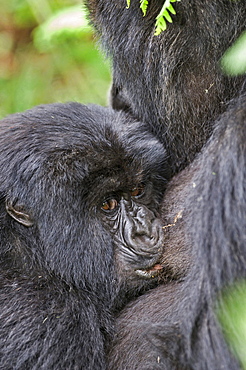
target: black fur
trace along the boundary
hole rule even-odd
[[[104,48],[112,59],[113,71],[113,82],[111,94],[111,103],[114,108],[126,110],[146,123],[155,135],[161,139],[167,149],[169,164],[174,175],[190,165],[171,182],[163,204],[163,220],[167,221],[164,229],[166,233],[163,263],[169,276],[177,280],[150,291],[126,308],[118,320],[118,334],[111,349],[109,369],[129,369],[237,369],[239,365],[226,345],[214,313],[214,307],[221,288],[245,276],[246,249],[245,245],[246,193],[245,159],[246,153],[246,121],[245,76],[231,77],[224,75],[220,68],[220,58],[246,27],[246,5],[244,0],[235,1],[221,0],[182,1],[174,4],[177,14],[164,32],[154,37],[155,19],[163,4],[162,0],[150,0],[146,17],[142,16],[138,1],[131,1],[130,9],[126,9],[124,0],[87,0],[87,6]]]
[[[123,310],[117,321],[117,335],[111,348],[109,369],[116,369],[195,369],[231,370],[241,368],[227,346],[215,315],[216,302],[220,296],[221,288],[238,280],[246,277],[246,195],[246,97],[242,97],[238,102],[233,102],[232,106],[217,123],[215,131],[202,153],[192,165],[174,178],[170,183],[163,202],[163,218],[165,235],[163,265],[167,271],[172,272],[176,280],[152,290],[136,300]],[[228,178],[235,181],[228,182]]]
[[[212,1],[207,0],[191,1],[184,0],[172,5],[176,8],[177,16],[172,16],[173,24],[168,24],[167,30],[158,36],[154,36],[155,19],[163,4],[163,0],[153,0],[149,1],[147,13],[144,18],[138,1],[132,0],[129,9],[126,9],[126,0],[86,0],[92,20],[97,30],[104,48],[112,59],[113,69],[112,104],[114,108],[123,108],[130,111],[142,121],[147,123],[155,134],[161,139],[167,149],[171,167],[176,172],[192,161],[195,155],[210,136],[216,117],[226,109],[226,102],[239,94],[244,78],[231,78],[226,76],[221,72],[219,62],[223,54],[245,28],[246,10],[245,1],[216,0]]]
[[[129,119],[125,114],[97,106],[85,106],[75,103],[40,106],[26,112],[9,116],[1,121],[0,130],[0,342],[0,369],[53,369],[105,369],[105,342],[110,338],[113,328],[112,318],[110,313],[116,296],[125,284],[125,280],[131,280],[133,286],[138,279],[135,270],[152,263],[161,250],[162,236],[157,214],[161,194],[160,189],[164,185],[163,170],[165,153],[161,145],[150,133],[146,141],[146,127]],[[142,211],[151,215],[151,221],[141,220],[141,235],[133,230],[134,246],[128,244],[119,237],[125,233],[124,224],[128,225],[127,233],[132,222],[137,230],[138,215],[127,215],[127,203],[131,202],[131,209],[137,213]],[[128,191],[135,188],[139,182],[145,182],[147,199],[144,194],[124,200]],[[112,212],[104,212],[102,206],[109,196],[118,198],[119,206]],[[152,238],[152,251],[149,250],[149,238]],[[120,216],[121,205],[124,204],[124,214]],[[144,224],[150,231],[150,237],[144,230]],[[148,249],[146,254],[143,239],[147,242]],[[140,246],[136,244],[139,238]]]

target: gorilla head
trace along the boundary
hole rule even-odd
[[[39,269],[55,273],[78,286],[101,285],[100,289],[104,290],[104,280],[112,279],[114,267],[113,258],[117,261],[116,273],[121,281],[130,276],[133,281],[137,276],[148,277],[158,273],[158,260],[162,245],[160,222],[158,218],[159,203],[164,183],[164,152],[162,146],[150,135],[146,136],[146,127],[136,122],[129,122],[126,116],[105,108],[93,106],[84,106],[74,103],[64,105],[58,104],[38,107],[25,113],[13,115],[3,121],[1,125],[1,188],[2,206],[5,202],[7,212],[2,211],[2,239],[7,250],[11,267],[33,269],[33,263]]]

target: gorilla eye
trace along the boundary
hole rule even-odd
[[[102,205],[101,209],[105,211],[110,211],[115,209],[118,205],[118,203],[116,199],[109,199],[105,201],[104,201]]]
[[[143,195],[144,193],[144,184],[141,184],[139,185],[130,191],[131,196],[134,197],[139,197]]]

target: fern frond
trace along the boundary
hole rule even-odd
[[[155,31],[154,35],[159,35],[161,32],[166,30],[167,26],[166,20],[167,21],[170,23],[172,23],[172,16],[168,13],[174,14],[175,16],[176,12],[171,3],[177,2],[182,0],[165,0],[165,1],[162,8],[160,12],[156,18]]]
[[[176,12],[171,3],[178,2],[182,0],[165,0],[165,1],[162,8],[160,12],[157,16],[156,19],[155,27],[155,31],[154,35],[159,35],[161,32],[166,30],[167,26],[167,21],[172,24],[172,18],[170,14],[169,13],[174,14],[175,16]],[[140,0],[140,9],[142,10],[143,16],[145,16],[148,8],[149,2],[148,0]],[[126,0],[127,5],[127,9],[129,9],[131,2],[131,0]]]
[[[143,14],[143,16],[145,16],[147,11],[148,4],[148,0],[140,0],[140,9],[142,10]]]

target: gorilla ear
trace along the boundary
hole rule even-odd
[[[16,204],[14,205],[11,200],[6,200],[6,205],[5,203],[7,213],[15,220],[21,224],[27,227],[31,227],[34,223],[34,222],[31,216],[26,212],[25,211],[23,206]]]

